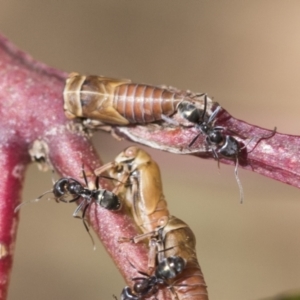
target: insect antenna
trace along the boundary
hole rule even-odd
[[[277,129],[277,127],[274,127],[273,131],[269,134],[264,135],[261,137],[259,139],[256,143],[254,147],[249,151],[246,153],[251,153],[253,150],[254,152],[254,150],[261,140],[272,138],[276,133]]]
[[[52,189],[50,190],[49,190],[43,193],[43,194],[36,198],[31,200],[26,201],[22,203],[17,206],[16,207],[14,210],[15,213],[19,211],[21,207],[30,203],[34,203],[39,201],[43,196],[49,193],[53,193],[53,189]]]

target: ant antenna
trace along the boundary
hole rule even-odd
[[[260,141],[262,141],[262,140],[271,138],[276,134],[277,128],[278,127],[274,127],[273,131],[269,134],[264,135],[260,137],[258,141],[257,141],[255,145],[251,150],[247,152],[248,154],[252,152],[256,148]],[[249,143],[248,144],[253,140],[251,139]]]
[[[30,203],[34,203],[39,201],[43,196],[49,193],[53,193],[53,189],[52,189],[50,190],[49,190],[43,193],[43,194],[36,198],[31,200],[26,201],[22,203],[15,207],[17,208],[14,209],[14,213],[17,213],[20,209],[21,207],[26,205]]]

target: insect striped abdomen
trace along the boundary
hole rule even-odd
[[[162,115],[168,116],[176,112],[177,104],[183,99],[174,93],[162,88],[140,84],[122,84],[116,88],[114,96],[113,107],[131,123],[147,123],[162,120]]]

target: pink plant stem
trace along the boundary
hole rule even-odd
[[[293,186],[300,188],[300,136],[277,133],[272,129],[265,129],[234,118],[223,108],[217,116],[215,125],[224,127],[225,133],[234,137],[241,143],[241,151],[238,155],[239,163],[239,168],[244,168]],[[164,127],[150,124],[146,126],[119,126],[114,129],[115,134],[133,141],[166,151],[178,154],[188,154],[203,158],[213,158],[208,145],[205,140],[205,136],[200,135],[196,142],[189,148],[189,144],[199,132],[196,128],[173,127]],[[227,164],[234,164],[234,158],[225,158],[220,155],[220,162]]]
[[[18,217],[14,213],[15,206],[20,200],[20,194],[24,179],[25,167],[28,162],[28,158],[25,153],[26,149],[18,143],[11,143],[9,146],[1,145],[0,156],[0,167],[1,171],[0,180],[0,200],[1,198],[0,207],[0,299],[6,299],[7,293],[7,288],[12,265],[16,233],[16,227],[18,223]]]
[[[90,182],[94,182],[93,170],[100,166],[101,162],[89,140],[82,132],[71,129],[74,121],[68,121],[64,115],[62,94],[67,73],[50,68],[34,60],[11,44],[6,38],[0,35],[0,109],[1,113],[0,124],[0,159],[1,165],[0,186],[0,300],[6,299],[19,214],[14,214],[14,209],[20,202],[20,195],[26,167],[30,161],[28,151],[35,140],[43,140],[49,147],[49,158],[53,166],[61,175],[76,178],[82,181],[81,167],[83,163]],[[224,126],[225,134],[234,136],[244,147],[239,156],[239,166],[300,188],[300,137],[276,133],[271,138],[260,140],[273,132],[233,118],[222,108],[216,119],[216,126]],[[88,212],[91,224],[127,282],[131,282],[131,278],[137,275],[136,270],[127,262],[130,261],[138,269],[144,271],[147,264],[147,248],[142,244],[118,243],[118,237],[131,237],[136,235],[137,231],[131,219],[123,212],[113,213],[93,204]],[[140,143],[163,150],[179,154],[190,154],[205,158],[211,158],[212,156],[204,136],[200,135],[192,147],[188,147],[191,141],[199,131],[193,126],[189,128],[148,124],[143,126],[114,127],[114,133]],[[157,299],[170,299],[170,293],[165,289],[158,294]],[[111,188],[108,182],[102,179],[101,184],[103,188]],[[234,164],[233,160],[223,157],[219,161]]]
[[[14,214],[14,210],[20,201],[20,195],[26,167],[30,160],[28,151],[34,141],[38,139],[42,140],[48,144],[50,160],[54,167],[60,174],[81,180],[81,167],[83,163],[87,173],[92,174],[92,170],[101,165],[99,158],[90,142],[85,136],[67,129],[67,122],[62,108],[63,104],[62,93],[66,76],[63,72],[57,71],[35,61],[26,54],[20,51],[5,38],[0,36],[0,106],[1,116],[0,123],[1,133],[0,137],[1,153],[0,159],[1,163],[1,175],[0,221],[1,225],[0,234],[0,300],[6,299],[11,268],[19,213]],[[92,205],[90,212],[91,224],[102,241],[127,282],[137,273],[129,264],[128,259],[138,268],[143,270],[147,260],[147,250],[143,245],[119,244],[116,239],[121,236],[135,236],[137,232],[130,218],[121,213],[113,213]],[[102,182],[104,187],[109,187],[107,183]]]

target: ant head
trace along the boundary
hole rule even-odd
[[[127,287],[123,288],[120,299],[123,300],[139,300],[142,299],[138,296],[134,294],[133,293],[130,287],[126,286]]]
[[[137,282],[136,281],[133,287],[134,292],[138,294],[143,294],[147,293],[152,286],[153,286],[153,281],[152,283],[151,277],[147,277],[143,278],[139,278]]]
[[[63,196],[67,193],[68,193],[69,183],[69,179],[64,177],[55,182],[55,183],[53,187],[53,193],[55,197],[55,198],[59,198]]]

